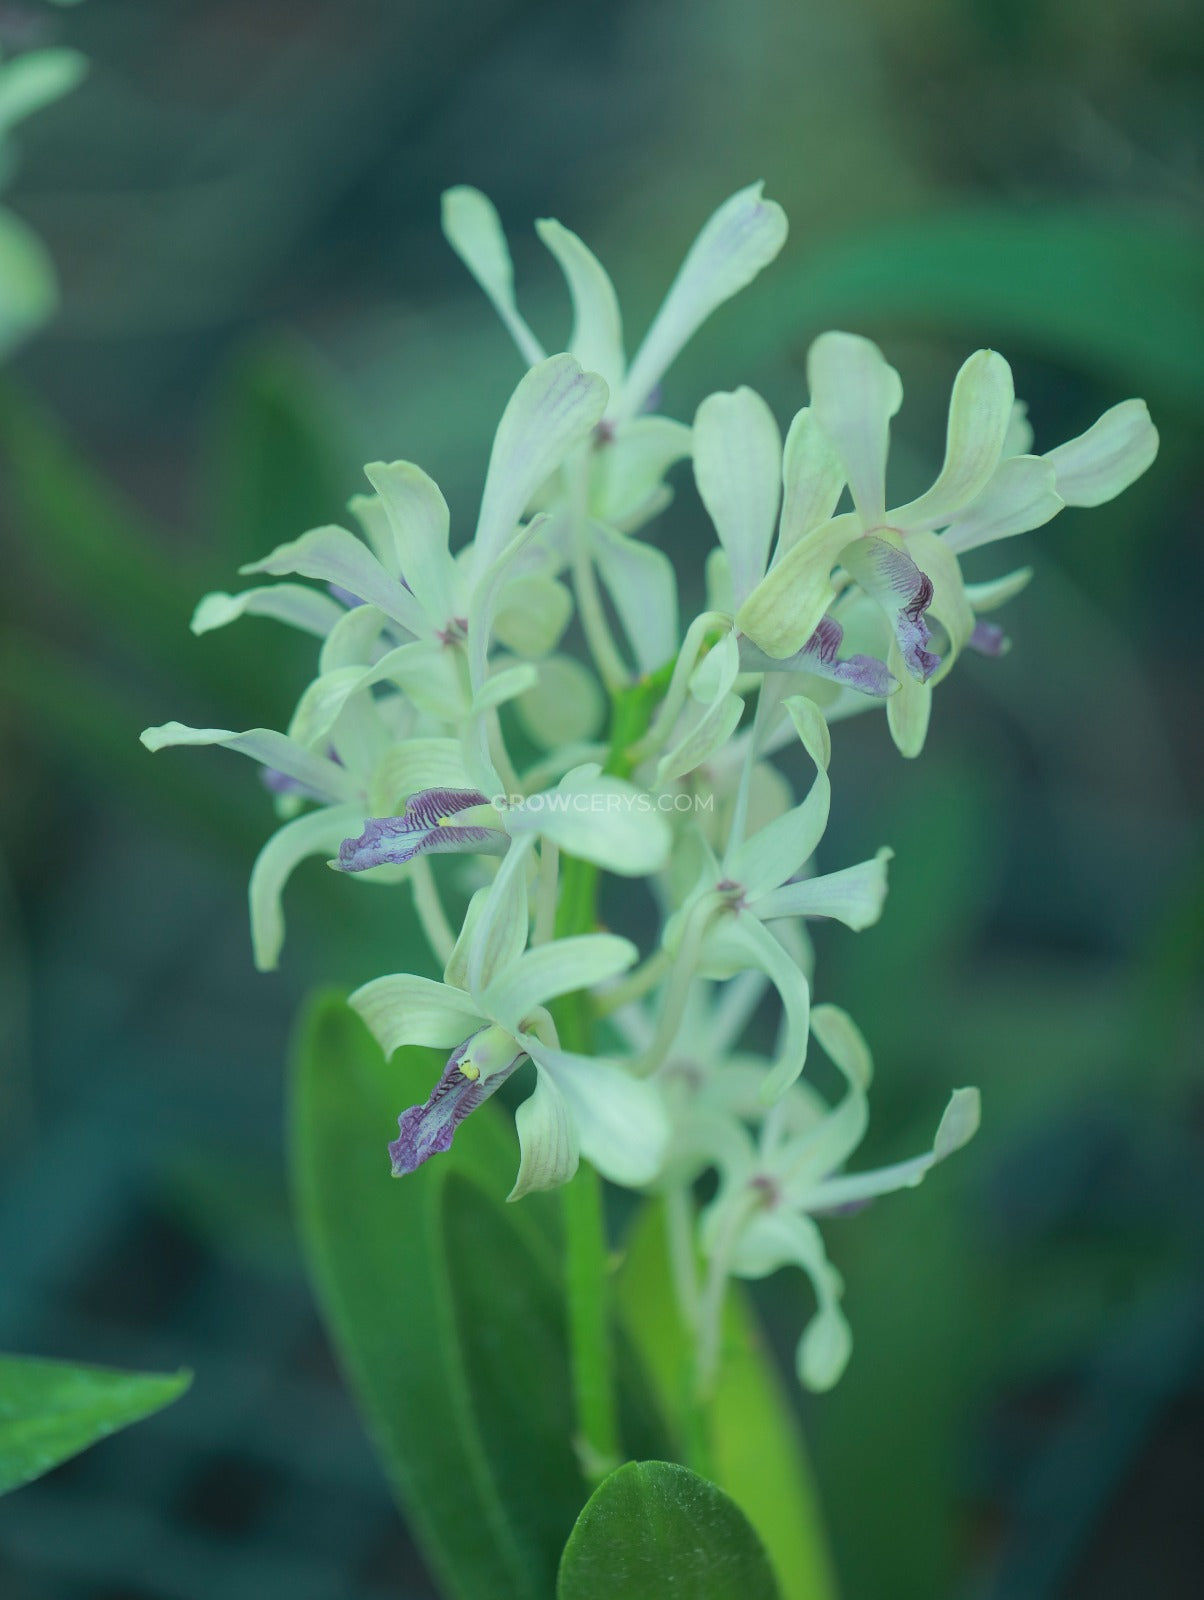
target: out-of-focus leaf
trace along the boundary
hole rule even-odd
[[[828,1600],[837,1591],[809,1464],[791,1406],[745,1295],[733,1289],[725,1309],[722,1367],[712,1410],[709,1463],[717,1481],[748,1517],[770,1554],[784,1600]],[[663,1211],[659,1203],[645,1206],[628,1242],[619,1279],[619,1295],[628,1331],[657,1387],[663,1407],[684,1437],[687,1432],[686,1410],[692,1374],[690,1334],[680,1325],[666,1249]]]
[[[317,525],[346,521],[346,503],[351,493],[369,488],[353,461],[344,423],[329,387],[322,383],[315,357],[297,344],[279,336],[244,351],[215,393],[208,456],[201,487],[208,547],[227,558],[231,572]]]
[[[660,1600],[677,1594],[692,1600],[773,1600],[779,1594],[767,1556],[747,1518],[721,1489],[681,1465],[656,1462],[628,1462],[611,1474],[594,1493],[579,1518],[565,1548],[557,1588],[557,1600]]]
[[[1088,210],[967,208],[879,224],[776,267],[757,288],[756,314],[741,319],[723,337],[740,339],[744,368],[772,359],[784,339],[809,339],[826,326],[873,332],[900,325],[962,332],[977,344],[1024,344],[1124,383],[1130,391],[1168,398],[1198,411],[1204,397],[1198,377],[1204,355],[1204,235],[1175,216]]]
[[[570,1448],[571,1394],[561,1318],[558,1267],[544,1196],[504,1207],[516,1164],[516,1147],[493,1105],[484,1106],[459,1128],[453,1148],[401,1182],[391,1182],[384,1148],[400,1107],[423,1096],[439,1066],[429,1051],[406,1052],[389,1065],[340,997],[327,995],[313,1004],[301,1033],[293,1080],[292,1153],[303,1233],[310,1268],[334,1343],[410,1525],[447,1594],[467,1600],[547,1600],[560,1551],[587,1492]]]
[[[187,1370],[171,1375],[138,1374],[0,1354],[0,1494],[25,1484],[109,1435],[156,1412],[183,1394],[193,1378]]]
[[[78,51],[64,46],[26,52],[0,65],[0,138],[22,120],[62,97],[78,85],[87,71],[87,59]]]
[[[0,360],[4,359],[25,339],[47,320],[57,305],[57,280],[49,255],[33,231],[9,210],[0,207]]]

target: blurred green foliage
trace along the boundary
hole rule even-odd
[[[846,1600],[960,1594],[1004,1600],[1099,1600],[1153,1582],[1165,1596],[1195,1594],[1204,1554],[1174,1534],[1189,1523],[1191,1486],[1168,1431],[1198,1391],[1203,1318],[1198,1050],[1204,890],[1200,845],[1198,435],[1203,357],[1198,17],[1187,0],[902,1],[682,0],[581,9],[468,0],[433,9],[354,0],[345,5],[110,1],[57,19],[94,66],[77,95],[24,130],[24,173],[6,198],[47,242],[64,281],[63,317],[19,362],[0,393],[0,500],[8,581],[0,595],[0,835],[17,891],[0,1032],[21,1039],[32,1016],[35,1077],[4,1101],[30,1100],[28,1160],[71,1111],[85,1053],[48,1062],[39,967],[52,914],[134,950],[158,896],[205,924],[178,863],[223,864],[231,903],[272,814],[249,769],[203,751],[151,760],[135,733],[168,715],[228,726],[281,722],[309,668],[305,647],[260,620],[200,641],[186,631],[194,600],[282,538],[339,515],[365,459],[407,456],[434,473],[462,520],[480,487],[491,429],[519,364],[436,232],[438,190],[460,180],[487,188],[513,231],[523,307],[552,346],[568,325],[555,270],[523,226],[555,213],[598,248],[627,303],[650,313],[695,226],[727,191],[759,175],[792,216],[793,236],[775,270],[716,319],[668,379],[665,409],[687,418],[706,389],[755,382],[784,416],[800,402],[807,341],[826,324],[869,332],[912,373],[893,471],[920,480],[951,374],[970,345],[994,343],[1013,359],[1041,443],[1057,443],[1123,395],[1144,393],[1164,438],[1156,469],[1084,531],[1072,512],[1002,557],[1037,564],[1037,582],[1009,611],[1012,655],[968,669],[941,692],[930,754],[902,772],[871,718],[837,730],[833,860],[896,848],[889,914],[872,933],[820,940],[821,990],[857,1015],[878,1057],[871,1163],[922,1146],[951,1083],[982,1084],[985,1128],[974,1148],[919,1189],[831,1229],[857,1343],[847,1378],[803,1415]],[[310,975],[354,982],[411,942],[410,911],[390,894],[354,893],[315,863],[293,885],[284,993],[268,985],[255,1022],[283,1056],[281,1011]],[[228,1150],[199,1137],[190,1151],[165,1146],[170,1204],[198,1230],[278,1269],[285,1222],[263,1223],[280,1174],[232,1172]],[[74,889],[119,819],[156,866],[116,917]],[[689,600],[699,594],[699,512],[684,481],[665,530]],[[784,1282],[757,1299],[785,1356],[802,1289]],[[127,1053],[149,1059],[130,954]],[[139,1081],[142,1094],[190,1095],[166,1061]]]

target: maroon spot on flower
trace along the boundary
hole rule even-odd
[[[398,1117],[399,1136],[388,1145],[392,1174],[396,1178],[411,1173],[432,1156],[447,1151],[460,1124],[501,1086],[525,1057],[520,1050],[510,1062],[485,1079],[467,1077],[460,1067],[477,1032],[453,1051],[443,1072],[425,1103],[408,1109]]]
[[[976,620],[975,626],[967,642],[969,647],[977,652],[990,657],[998,657],[1006,653],[1010,646],[1010,641],[1001,626],[987,621]]]

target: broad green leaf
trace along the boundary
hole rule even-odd
[[[193,1379],[188,1370],[169,1375],[143,1374],[0,1354],[0,1495],[23,1485],[113,1433],[156,1412],[185,1393]]]
[[[676,1595],[693,1600],[774,1600],[779,1593],[767,1556],[747,1518],[723,1491],[688,1469],[670,1462],[630,1462],[616,1470],[600,1485],[581,1514],[565,1547],[557,1588],[557,1600],[657,1600]]]
[[[715,1479],[750,1519],[771,1557],[784,1600],[832,1600],[836,1590],[825,1532],[801,1435],[792,1415],[790,1398],[763,1342],[747,1297],[733,1287],[728,1296],[723,1337],[723,1360],[712,1412],[708,1465]],[[690,1337],[679,1320],[666,1251],[663,1209],[659,1204],[646,1205],[629,1237],[617,1289],[626,1327],[657,1390],[661,1403],[683,1439],[689,1435],[688,1394],[692,1364]]]
[[[5,208],[0,208],[0,359],[4,358],[49,318],[58,303],[57,277],[48,254],[38,238],[26,224]]]
[[[445,1593],[460,1600],[547,1600],[557,1557],[587,1492],[571,1451],[571,1400],[560,1308],[559,1268],[549,1221],[556,1205],[535,1197],[508,1208],[503,1203],[518,1164],[514,1135],[490,1103],[461,1126],[452,1149],[400,1182],[390,1180],[385,1149],[400,1110],[425,1096],[441,1064],[430,1052],[404,1051],[389,1066],[343,999],[329,995],[314,1003],[302,1031],[293,1080],[292,1150],[303,1235],[311,1271],[331,1336],[408,1521]]]

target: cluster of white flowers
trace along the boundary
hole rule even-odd
[[[970,355],[953,385],[944,465],[926,494],[888,510],[888,427],[902,400],[901,380],[872,342],[843,332],[823,334],[808,354],[809,401],[782,436],[767,404],[747,387],[703,399],[691,427],[650,412],[662,373],[700,324],[774,259],[787,236],[786,216],[753,185],[727,200],[701,230],[633,360],[626,361],[619,309],[608,274],[578,237],[553,220],[536,227],[566,276],[575,319],[567,353],[547,356],[517,308],[506,238],[487,198],[463,187],[444,197],[445,234],[492,301],[528,365],[497,428],[474,536],[453,554],[447,506],[435,482],[408,461],[366,467],[372,492],[350,502],[363,536],[335,526],[311,530],[246,571],[301,580],[205,597],[193,623],[199,634],[249,612],[277,617],[320,638],[318,669],[285,732],[160,727],[143,734],[146,745],[223,744],[264,763],[285,820],[256,861],[249,892],[256,963],[273,967],[282,944],[281,886],[300,858],[319,853],[344,870],[408,882],[444,980],[404,974],[376,978],[350,998],[386,1052],[417,1044],[452,1052],[426,1103],[404,1112],[390,1154],[398,1176],[448,1147],[460,1122],[528,1061],[535,1088],[515,1114],[521,1155],[513,1196],[567,1182],[582,1156],[613,1182],[660,1191],[679,1226],[681,1296],[711,1366],[725,1281],[798,1265],[813,1281],[818,1309],[798,1345],[801,1381],[820,1390],[840,1377],[851,1341],[815,1218],[913,1183],[975,1133],[978,1092],[955,1090],[928,1154],[876,1172],[845,1172],[867,1126],[871,1055],[851,1018],[832,1005],[812,1005],[806,917],[833,919],[859,931],[882,913],[890,852],[819,876],[811,866],[830,816],[830,723],[883,705],[899,751],[913,757],[923,746],[934,689],[966,647],[998,654],[1006,642],[986,614],[1024,587],[1027,569],[988,583],[964,583],[959,558],[981,545],[1042,525],[1066,505],[1098,505],[1148,467],[1158,442],[1142,401],[1119,404],[1079,439],[1037,456],[1004,359],[989,350]],[[642,533],[670,498],[665,473],[686,458],[719,541],[706,562],[708,608],[681,628],[672,564]],[[595,927],[592,893],[580,923],[577,888],[599,870],[647,880],[659,918],[645,949]],[[428,858],[448,850],[473,853],[480,876],[456,934]],[[567,996],[606,1024],[607,1051],[565,1047],[556,1020]],[[740,1048],[751,1014],[771,988],[781,1000],[778,1045],[767,1059]],[[843,1095],[831,1106],[801,1078],[812,1037],[841,1074]],[[798,740],[813,774],[800,800],[771,758]],[[558,648],[575,611],[598,675]],[[719,1181],[693,1235],[693,1184],[707,1170]],[[514,731],[541,756],[516,771]],[[611,738],[598,738],[607,693],[612,705]]]

